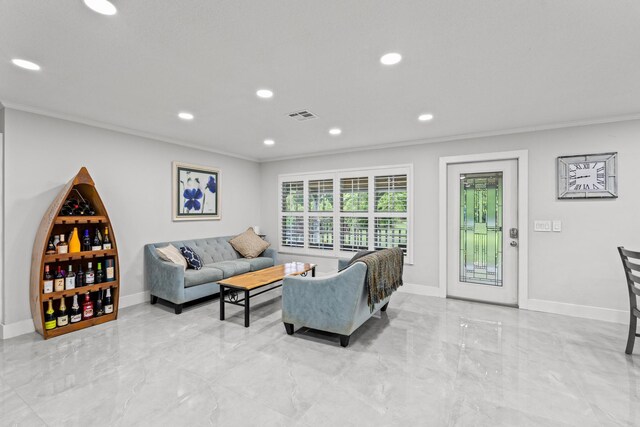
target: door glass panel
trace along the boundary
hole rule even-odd
[[[502,172],[464,174],[460,176],[460,254],[460,282],[472,283],[482,285],[503,286],[503,266],[503,176]]]

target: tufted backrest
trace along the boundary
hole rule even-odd
[[[229,241],[236,236],[225,236],[223,237],[216,237],[197,239],[155,243],[150,244],[157,248],[171,244],[179,249],[183,246],[189,246],[200,256],[204,264],[208,264],[216,262],[239,259],[240,256],[231,245]]]

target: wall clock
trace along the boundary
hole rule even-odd
[[[558,157],[557,162],[558,186],[558,199],[612,198],[618,198],[618,182],[617,153],[606,153],[602,154],[595,154]]]

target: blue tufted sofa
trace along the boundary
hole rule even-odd
[[[258,257],[250,259],[244,258],[233,248],[229,242],[234,236],[228,236],[147,244],[144,249],[144,276],[145,286],[150,290],[151,304],[155,304],[158,298],[171,302],[175,305],[175,313],[180,315],[184,303],[220,292],[217,281],[233,276],[274,266],[277,252],[273,249],[267,249]],[[170,243],[178,249],[183,246],[189,246],[201,257],[204,265],[201,270],[188,269],[185,271],[182,266],[164,261],[156,253],[156,248],[167,246]]]
[[[372,312],[367,304],[368,291],[365,285],[367,266],[362,262],[356,262],[349,266],[349,260],[339,260],[339,269],[345,269],[333,275],[315,278],[296,276],[288,276],[284,278],[282,296],[282,318],[287,334],[292,335],[294,331],[294,325],[334,333],[340,335],[340,344],[344,347],[348,346],[351,334],[371,317],[377,310],[386,311],[389,302],[390,296],[376,304]]]

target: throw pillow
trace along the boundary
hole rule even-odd
[[[203,264],[201,259],[197,253],[191,248],[187,246],[179,248],[186,261],[189,267],[193,269],[198,270],[202,269]]]
[[[347,268],[357,261],[359,259],[374,252],[375,251],[364,250],[356,253],[345,267],[339,270],[340,271],[341,271]]]
[[[252,227],[249,227],[245,232],[228,241],[234,248],[237,251],[245,258],[253,258],[257,257],[269,247],[270,243],[259,237],[254,231]]]
[[[187,266],[187,262],[178,249],[170,244],[166,246],[161,248],[156,248],[156,252],[160,258],[165,261],[174,263],[182,266],[186,270]]]

